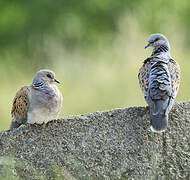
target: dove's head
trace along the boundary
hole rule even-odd
[[[45,82],[54,83],[52,82],[60,83],[59,81],[55,79],[55,73],[52,71],[47,69],[43,69],[39,71],[38,71],[35,76],[33,80],[33,84],[40,83],[38,82],[47,83]]]
[[[154,48],[164,45],[167,47],[168,47],[168,50],[170,48],[169,43],[166,37],[162,34],[151,34],[148,39],[148,44],[144,47],[146,48],[150,46],[152,46]]]

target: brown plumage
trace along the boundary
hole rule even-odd
[[[19,124],[23,124],[26,123],[27,119],[28,102],[28,94],[29,88],[32,88],[28,86],[25,86],[23,87],[17,92],[15,97],[13,101],[13,104],[11,112],[12,118],[13,119],[18,122],[17,119],[19,119]]]

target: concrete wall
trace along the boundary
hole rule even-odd
[[[155,134],[150,131],[149,126],[149,112],[147,107],[132,107],[123,109],[119,109],[76,116],[67,117],[62,119],[50,122],[46,125],[27,125],[12,131],[8,131],[0,132],[0,170],[1,178],[12,177],[10,178],[37,179],[42,178],[54,179],[58,178],[63,179],[152,179],[190,179],[190,102],[181,102],[174,105],[169,117],[169,126],[166,132],[161,134]]]

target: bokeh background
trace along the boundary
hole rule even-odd
[[[51,0],[19,0],[15,1],[9,0],[4,1],[0,1],[0,75],[1,79],[0,92],[0,130],[8,129],[11,119],[10,112],[13,99],[17,90],[22,86],[31,83],[34,75],[37,71],[43,68],[48,68],[54,71],[57,78],[63,83],[58,85],[64,97],[63,103],[63,107],[60,117],[109,109],[131,106],[144,106],[145,102],[140,90],[137,77],[138,71],[144,59],[151,53],[151,49],[144,50],[147,38],[152,33],[162,33],[167,36],[171,45],[171,54],[179,63],[181,67],[181,84],[177,99],[179,101],[189,99],[190,73],[190,23],[189,19],[190,15],[190,4],[189,0],[177,1],[179,0],[159,0],[155,1],[147,0],[82,0],[59,0],[55,1]]]

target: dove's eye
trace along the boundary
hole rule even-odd
[[[52,78],[50,74],[47,74],[47,76],[48,78]]]
[[[155,41],[158,41],[159,39],[160,38],[156,38]]]

